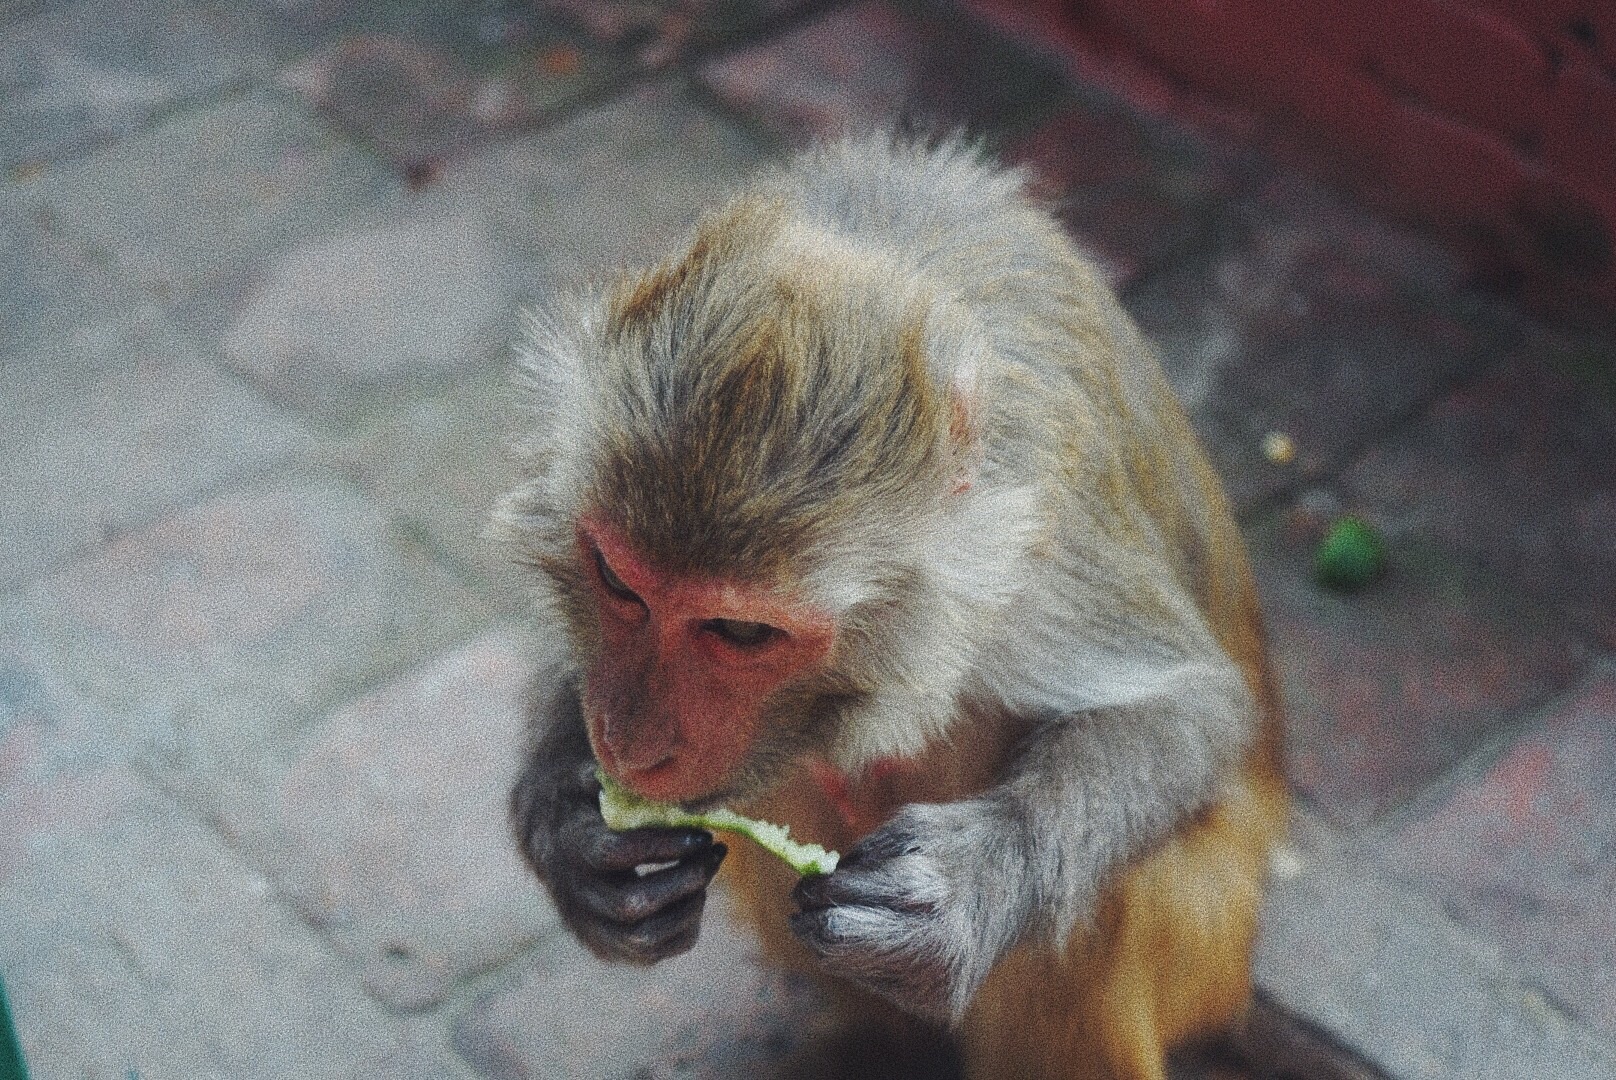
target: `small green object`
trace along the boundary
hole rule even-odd
[[[1320,543],[1315,554],[1315,578],[1321,585],[1348,590],[1360,588],[1371,582],[1385,569],[1384,543],[1378,531],[1360,518],[1348,516],[1337,520]]]
[[[616,832],[645,827],[686,827],[733,832],[747,837],[786,862],[800,875],[832,873],[839,860],[839,855],[815,844],[792,841],[786,827],[746,817],[724,807],[701,813],[690,813],[675,805],[640,798],[617,784],[598,768],[596,776],[601,784],[600,805],[605,824]]]
[[[3,983],[0,983],[0,1080],[27,1080],[27,1072],[22,1055],[20,1044],[13,1023]]]

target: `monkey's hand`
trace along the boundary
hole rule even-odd
[[[800,910],[790,918],[794,932],[830,972],[885,997],[907,1011],[942,1025],[956,1022],[993,965],[1021,934],[1028,916],[1021,885],[1027,875],[1014,867],[1022,858],[1006,831],[991,836],[993,815],[977,800],[951,804],[910,805],[851,849],[833,874],[803,878],[793,894]]]
[[[696,943],[708,885],[727,851],[710,833],[697,829],[647,828],[613,833],[602,820],[593,758],[560,768],[546,768],[536,760],[521,777],[513,794],[513,812],[521,848],[538,877],[547,887],[566,925],[592,952],[603,959],[648,964],[686,952]]]

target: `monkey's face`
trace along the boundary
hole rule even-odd
[[[583,706],[593,748],[604,770],[629,789],[651,799],[688,803],[731,794],[738,778],[756,765],[755,759],[778,750],[779,726],[773,715],[782,697],[823,670],[836,636],[833,616],[807,602],[757,586],[667,574],[643,559],[615,528],[596,518],[584,518],[577,528],[578,555],[598,616],[597,648],[585,674]]]
[[[958,490],[974,430],[963,381],[940,381],[930,357],[941,350],[916,304],[892,302],[860,263],[848,281],[782,253],[780,206],[745,204],[703,225],[689,252],[662,267],[624,282],[586,311],[537,326],[530,359],[542,424],[526,483],[505,503],[501,518],[520,535],[524,560],[543,570],[583,678],[583,708],[596,756],[614,778],[644,796],[685,803],[758,794],[806,754],[834,756],[862,702],[889,684],[900,635],[883,631],[920,618],[891,600],[895,590],[917,577],[930,541],[921,523],[937,521],[950,492]]]

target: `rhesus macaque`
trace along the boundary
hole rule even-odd
[[[756,182],[704,220],[671,261],[534,320],[525,358],[536,422],[520,483],[498,515],[571,646],[544,686],[533,745],[512,799],[520,845],[573,931],[599,956],[648,963],[688,950],[726,847],[700,830],[607,831],[596,804],[595,762],[633,793],[695,807],[724,803],[846,854],[833,874],[802,879],[748,843],[729,853],[728,879],[774,957],[829,979],[852,1015],[949,1035],[968,1076],[1162,1078],[1165,1047],[1230,1025],[1246,1006],[1257,900],[1287,806],[1278,761],[1281,719],[1242,543],[1221,490],[1145,341],[1052,218],[1023,194],[1023,180],[962,145],[859,139],[822,147]]]

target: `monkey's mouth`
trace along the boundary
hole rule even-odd
[[[734,793],[728,789],[726,789],[689,801],[682,802],[678,804],[683,810],[692,813],[707,813],[727,805],[734,797]]]
[[[718,808],[736,796],[737,790],[729,785],[694,796],[684,797],[676,793],[671,799],[662,794],[670,786],[670,780],[676,783],[683,764],[672,756],[645,768],[623,769],[607,745],[601,744],[596,746],[596,757],[601,767],[617,784],[638,797],[674,804],[691,813],[701,813]]]
[[[649,795],[643,795],[634,785],[607,771],[614,781],[630,792],[641,797],[669,803],[688,813],[697,814],[705,813],[724,807],[735,797],[735,791],[728,787],[693,798],[667,800],[655,799]],[[657,766],[648,772],[653,772],[662,766]]]

